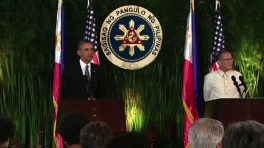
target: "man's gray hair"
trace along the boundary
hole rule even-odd
[[[191,148],[215,148],[218,143],[222,141],[221,140],[224,134],[224,128],[223,124],[219,121],[213,119],[205,118],[201,118],[192,124],[188,132],[188,136]]]

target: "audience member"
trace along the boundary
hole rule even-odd
[[[221,146],[221,141],[222,137],[224,134],[224,129],[223,124],[219,121],[213,119],[205,118],[201,118],[192,124],[188,132],[188,136],[191,148],[220,148]]]
[[[135,132],[127,132],[129,133],[122,134],[115,137],[111,140],[106,148],[150,148],[150,144],[149,140],[147,136],[141,133]]]
[[[81,130],[85,125],[89,123],[88,119],[87,118],[83,113],[79,112],[71,112],[66,114],[62,117],[60,126],[58,131],[62,138],[67,148],[80,148],[80,141],[79,137]]]
[[[1,117],[0,118],[0,148],[4,148],[8,146],[9,144],[9,139],[13,137],[14,135],[15,127],[12,121],[7,118]]]
[[[80,135],[81,147],[84,148],[105,148],[107,144],[108,144],[110,140],[113,136],[112,130],[111,129],[107,124],[103,122],[98,121],[96,122],[91,122],[84,127],[81,131]]]
[[[264,148],[264,125],[255,121],[250,120],[243,122],[239,122],[231,124],[230,124],[226,130],[222,140],[222,148]]]

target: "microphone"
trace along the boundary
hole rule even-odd
[[[239,97],[242,98],[243,98],[240,88],[237,81],[236,82],[236,77],[235,76],[231,76],[231,78],[233,82],[233,83],[236,87],[239,94]]]
[[[233,82],[233,83],[236,87],[238,84],[237,80],[236,82],[236,77],[235,76],[231,76],[231,78]]]
[[[243,76],[239,76],[239,80],[241,81],[241,85],[245,86],[244,87],[244,91],[242,92],[246,92],[247,88],[246,84],[243,78]]]

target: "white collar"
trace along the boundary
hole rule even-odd
[[[220,76],[223,76],[225,73],[228,77],[231,76],[232,70],[228,70],[227,72],[223,72],[222,70],[218,69],[217,71]]]
[[[86,64],[80,59],[80,65],[82,69],[84,69],[86,65],[88,65],[89,69],[91,68],[91,63],[90,62],[87,64]]]

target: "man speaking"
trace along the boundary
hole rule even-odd
[[[244,81],[241,73],[235,70],[231,70],[233,69],[233,62],[234,60],[230,52],[226,51],[221,51],[217,56],[217,63],[219,66],[218,70],[214,72],[210,73],[205,76],[203,89],[204,97],[204,101],[208,101],[220,98],[243,98],[245,95],[246,85]]]
[[[92,63],[91,62],[94,52],[93,44],[90,42],[86,41],[82,41],[78,44],[78,48],[77,53],[80,57],[80,60],[72,64],[67,67],[65,67],[61,80],[60,91],[60,100],[72,100],[72,99],[76,100],[85,99],[89,100],[102,99],[106,99],[107,94],[106,93],[104,77],[102,70],[101,71],[100,66]]]

